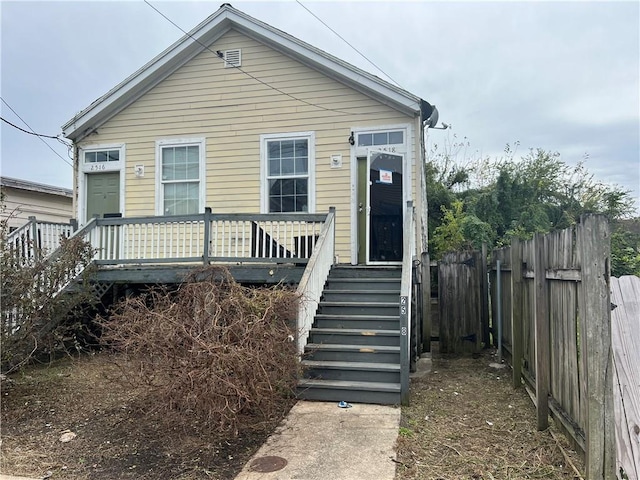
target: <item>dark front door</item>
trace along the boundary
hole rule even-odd
[[[403,155],[399,154],[376,151],[371,151],[368,156],[368,171],[369,175],[367,217],[368,243],[367,263],[401,262],[403,253],[403,159]]]

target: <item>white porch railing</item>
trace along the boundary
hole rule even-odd
[[[301,298],[298,310],[297,323],[297,343],[299,355],[303,353],[324,286],[335,257],[335,210],[332,206],[317,242],[316,247],[309,261],[298,286],[297,292]]]
[[[138,263],[143,264],[148,263],[239,262],[306,263],[311,255],[327,216],[323,214],[212,214],[208,208],[204,214],[181,216],[95,219],[93,228],[83,234],[96,251],[96,263],[101,265]]]
[[[7,235],[6,244],[5,248],[9,249],[14,260],[19,265],[23,265],[30,261],[33,261],[41,255],[45,256],[49,255],[59,248],[61,237],[70,237],[73,232],[73,227],[70,223],[66,224],[59,223],[38,221],[35,217],[29,217],[29,222]]]
[[[406,205],[403,244],[403,255],[401,285],[400,302],[400,343],[401,377],[401,401],[402,405],[409,405],[409,378],[411,357],[412,329],[412,303],[413,281],[413,260],[415,253],[415,222],[413,202],[409,200]]]

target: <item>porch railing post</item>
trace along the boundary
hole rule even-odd
[[[31,225],[31,240],[30,244],[28,248],[32,251],[34,260],[39,260],[40,256],[39,248],[38,235],[38,231],[37,220],[35,216],[29,216],[28,219]]]
[[[333,233],[332,246],[333,244],[332,253],[332,265],[336,263],[335,248],[335,229],[334,228]],[[329,208],[329,212],[334,219],[333,221],[335,222],[335,218],[336,208],[335,206],[330,206]]]
[[[401,376],[401,405],[409,405],[409,386],[410,354],[409,347],[410,343],[408,323],[409,319],[408,314],[409,297],[404,295],[400,296],[400,310],[399,314],[400,320],[400,341],[401,345],[400,352]]]
[[[209,255],[210,233],[210,227],[212,211],[211,207],[205,207],[204,216],[204,235],[203,258],[203,265],[209,265]]]

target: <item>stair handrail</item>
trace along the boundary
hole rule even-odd
[[[298,285],[297,293],[300,297],[297,318],[297,345],[299,355],[303,353],[318,306],[322,292],[335,258],[335,207],[330,207],[329,212],[304,272]]]
[[[13,231],[8,233],[4,243],[4,247],[15,253],[15,261],[21,264],[25,264],[30,259],[35,259],[42,253],[48,256],[52,254],[60,245],[60,236],[64,236],[69,237],[73,231],[73,225],[70,223],[43,221],[38,220],[35,216],[30,216],[27,222]],[[43,233],[41,230],[43,228],[47,231]],[[39,231],[42,235],[37,235]]]
[[[410,367],[411,329],[411,320],[412,316],[411,307],[411,301],[413,274],[413,260],[415,248],[415,214],[413,205],[413,201],[407,201],[404,219],[403,252],[401,285],[399,309],[400,325],[400,352],[401,374],[401,404],[405,406],[409,404],[409,375]]]
[[[97,252],[95,248],[90,262],[86,264],[79,262],[74,269],[70,270],[66,278],[62,281],[54,295],[55,297],[63,291],[80,275],[84,272],[84,271],[95,259]],[[69,238],[70,240],[79,237],[86,241],[91,232],[94,230],[98,222],[98,218],[94,217],[86,224],[81,228],[75,231]],[[47,261],[55,261],[61,254],[61,250],[59,246],[58,248],[48,256]]]

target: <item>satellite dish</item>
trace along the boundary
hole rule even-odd
[[[437,125],[439,118],[439,113],[436,107],[434,105],[430,116],[429,117],[426,121],[426,126],[429,128],[433,128]]]

